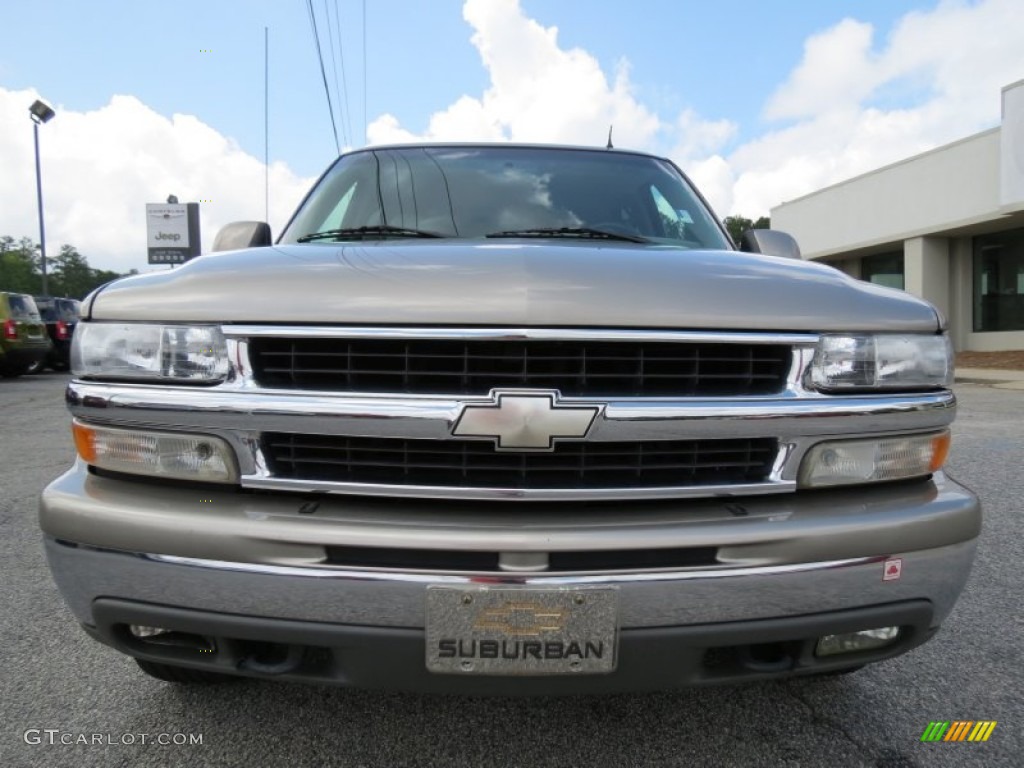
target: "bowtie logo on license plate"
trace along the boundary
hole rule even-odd
[[[578,440],[586,437],[603,406],[599,405],[562,403],[558,392],[506,392],[494,391],[490,403],[471,403],[464,406],[452,430],[452,436],[493,440],[497,450],[538,451],[552,451],[557,440],[573,439]]]
[[[558,632],[564,629],[564,611],[548,608],[534,602],[508,601],[502,607],[486,609],[474,621],[474,630],[493,630],[509,636],[522,636],[535,637],[544,632]]]

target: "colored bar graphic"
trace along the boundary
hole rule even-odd
[[[998,721],[931,721],[921,736],[920,741],[925,742],[961,742],[965,741],[974,742],[988,741]]]
[[[988,740],[997,723],[996,721],[979,721],[968,738],[969,741],[980,742]]]
[[[967,734],[969,728],[973,725],[973,721],[954,721],[944,740],[945,741],[963,741]]]

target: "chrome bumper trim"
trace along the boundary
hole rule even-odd
[[[672,570],[631,571],[592,574],[585,572],[561,574],[541,573],[517,574],[506,572],[489,572],[451,574],[408,571],[387,571],[380,569],[357,569],[344,567],[326,568],[230,562],[206,559],[141,553],[133,555],[144,559],[206,569],[236,571],[258,574],[296,576],[313,578],[348,579],[423,584],[471,585],[476,584],[514,585],[538,587],[607,584],[618,585],[629,583],[657,581],[676,581],[751,576],[767,576],[825,570],[884,562],[885,556],[854,558],[821,562],[755,567],[731,567],[725,566],[688,571]],[[79,544],[94,551],[114,551]]]
[[[424,627],[425,590],[430,583],[484,587],[484,578],[472,575],[395,573],[242,564],[138,554],[70,545],[47,537],[45,547],[52,572],[69,607],[81,622],[92,624],[92,602],[102,596],[221,613],[381,627]],[[900,580],[882,581],[882,558],[861,558],[779,567],[614,575],[593,574],[546,576],[519,574],[487,574],[487,583],[519,584],[533,587],[608,584],[620,589],[621,628],[677,626],[803,615],[925,598],[934,605],[936,626],[948,615],[968,576],[976,544],[974,540],[936,549],[901,553],[903,575]]]

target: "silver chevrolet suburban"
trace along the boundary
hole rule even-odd
[[[748,232],[738,250],[683,173],[666,159],[609,149],[506,145],[428,145],[366,148],[341,156],[317,182],[275,243],[265,222],[239,222],[222,230],[214,252],[169,271],[124,278],[91,294],[74,337],[67,399],[78,458],[41,496],[40,518],[51,571],[72,612],[91,636],[136,659],[144,672],[173,682],[210,682],[237,676],[434,692],[525,694],[609,692],[840,673],[901,654],[928,640],[948,616],[967,579],[982,521],[977,498],[943,473],[955,410],[950,343],[941,316],[926,302],[801,260],[794,240],[773,230]]]

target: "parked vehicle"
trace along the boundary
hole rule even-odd
[[[7,292],[0,292],[0,324],[2,328],[0,335],[0,349],[4,353],[0,358],[0,375],[7,377],[15,377],[26,373],[46,358],[52,346],[32,295]]]
[[[75,327],[80,319],[80,301],[67,298],[36,296],[35,301],[52,343],[52,349],[45,359],[34,364],[30,369],[30,373],[38,372],[47,367],[57,371],[67,371],[70,366],[70,357],[71,341]]]
[[[825,265],[804,262],[792,237],[769,230],[747,232],[738,250],[683,173],[665,158],[617,150],[504,145],[370,147],[341,156],[316,184],[273,247],[266,223],[243,222],[224,228],[212,252],[173,270],[116,280],[89,296],[72,344],[73,379],[66,390],[79,461],[41,494],[40,517],[50,568],[71,610],[91,636],[131,656],[152,676],[179,682],[249,677],[467,694],[612,692],[844,672],[907,652],[935,635],[967,581],[982,520],[978,499],[943,472],[955,410],[951,348],[941,312],[910,294],[861,282]]]

